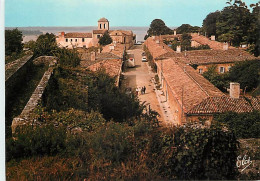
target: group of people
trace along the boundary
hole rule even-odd
[[[141,88],[140,87],[138,88],[137,86],[136,91],[136,95],[139,95],[139,91],[142,95],[145,94],[146,90],[146,87],[145,86]]]

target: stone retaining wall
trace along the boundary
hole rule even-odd
[[[26,56],[5,65],[5,86],[6,98],[8,98],[8,93],[16,86],[17,86],[23,82],[23,77],[26,76],[27,71],[32,62],[31,60],[32,56],[33,55],[26,55]]]
[[[55,65],[57,62],[57,58],[55,57],[40,57],[32,61],[37,64],[42,63],[46,64],[46,62],[49,62],[50,67],[48,69],[44,74],[41,80],[30,98],[23,110],[21,114],[17,117],[13,119],[12,124],[12,131],[14,134],[17,127],[17,126],[28,125],[33,124],[34,123],[34,119],[33,121],[30,116],[31,116],[37,106],[42,100],[43,94],[44,94],[49,81],[52,77],[54,69],[55,68],[51,65]]]

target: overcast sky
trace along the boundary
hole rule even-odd
[[[35,26],[96,26],[98,18],[105,17],[110,21],[110,26],[149,26],[152,20],[158,18],[163,20],[167,26],[178,26],[182,24],[188,24],[201,26],[202,22],[206,15],[217,10],[222,10],[226,5],[226,0],[5,0],[5,27],[12,27]],[[255,3],[259,0],[245,0],[247,4]]]

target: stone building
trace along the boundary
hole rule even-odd
[[[178,122],[178,124],[184,124],[190,121],[197,121],[201,118],[210,121],[213,119],[214,114],[224,113],[230,111],[239,113],[246,112],[251,112],[254,110],[260,110],[260,97],[256,98],[246,98],[240,95],[240,88],[238,84],[232,82],[230,89],[230,96],[228,96],[223,93],[201,75],[195,69],[190,66],[190,61],[202,61],[206,57],[200,56],[188,56],[188,52],[184,53],[176,53],[156,37],[150,37],[145,42],[145,44],[152,56],[157,68],[157,73],[161,84],[161,88],[165,96],[165,100],[169,103],[173,118],[173,122]],[[211,52],[217,51],[216,54],[222,54],[216,50],[206,50]],[[233,53],[234,57],[239,55]],[[191,58],[187,59],[187,57]]]
[[[119,44],[123,44],[125,45],[127,49],[134,45],[136,36],[134,35],[132,31],[122,30],[110,30],[109,23],[109,22],[106,18],[102,18],[98,20],[98,25],[96,30],[94,30],[90,33],[84,33],[78,32],[70,33],[60,32],[60,33],[56,38],[56,40],[59,46],[69,48],[88,48],[92,46],[96,46],[100,45],[98,43],[99,40],[107,30],[112,39],[114,44],[118,43]]]

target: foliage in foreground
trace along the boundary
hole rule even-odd
[[[211,128],[204,128],[193,125],[188,125],[185,127],[167,129],[163,129],[156,127],[152,127],[150,123],[145,121],[137,121],[130,125],[126,123],[117,123],[110,121],[92,131],[84,131],[77,135],[65,134],[63,130],[56,131],[52,128],[47,127],[43,129],[27,130],[17,136],[24,139],[14,140],[7,144],[8,154],[13,155],[10,149],[15,153],[21,150],[25,150],[25,153],[33,153],[38,156],[33,159],[28,155],[18,155],[27,159],[20,161],[16,159],[8,162],[7,175],[8,179],[14,179],[20,177],[31,180],[37,176],[47,176],[43,178],[83,180],[84,178],[112,180],[121,179],[133,179],[137,180],[150,179],[234,179],[237,174],[235,167],[237,142],[233,133],[213,124]],[[55,163],[62,163],[62,167],[58,165]],[[54,168],[55,164],[59,169]],[[29,138],[33,140],[32,144]],[[58,138],[58,134],[62,135]]]
[[[232,113],[232,112],[219,115],[217,115],[215,116],[215,120],[223,123],[228,125],[230,129],[232,129],[238,138],[260,138],[260,113],[259,111],[255,111],[251,113],[239,113],[241,114],[236,113]]]

